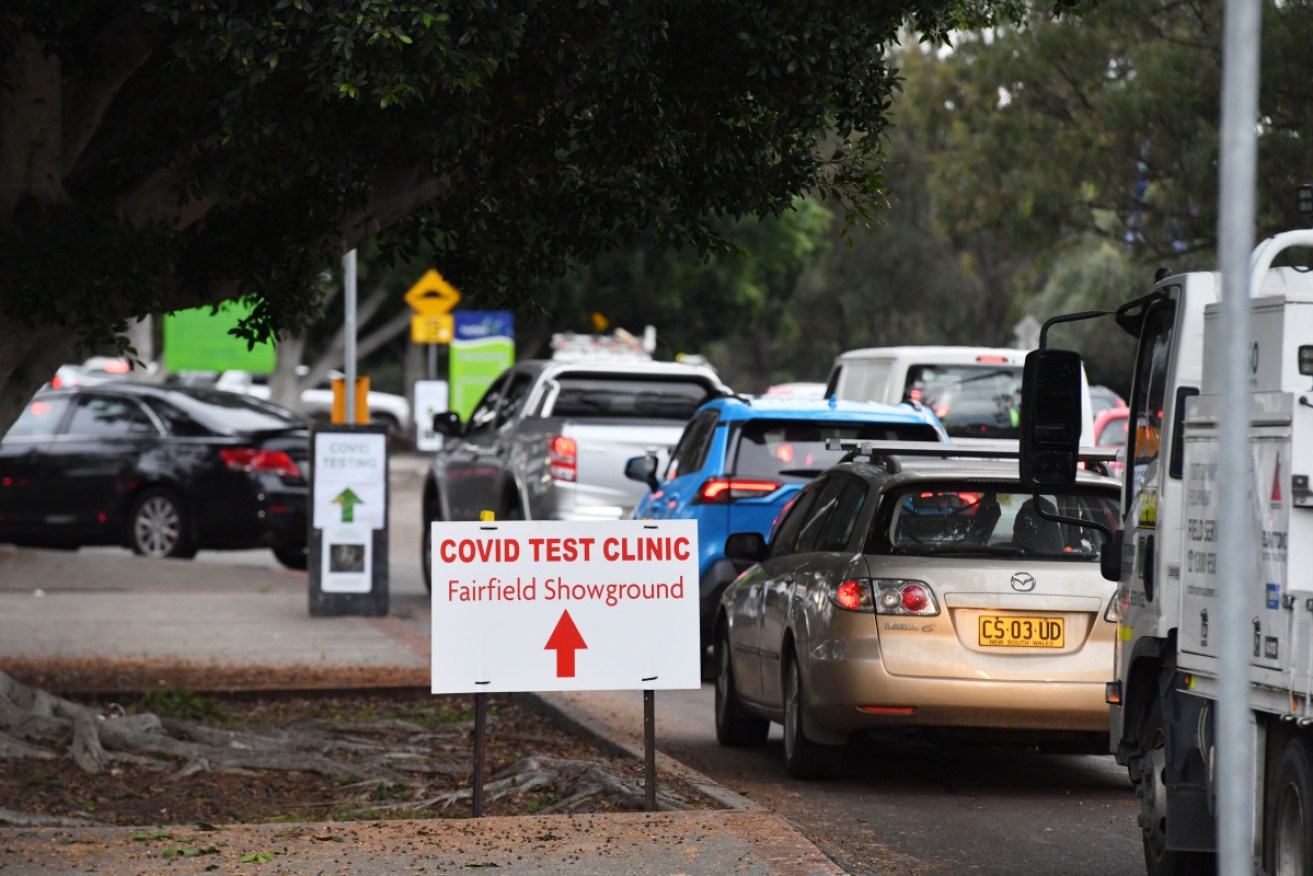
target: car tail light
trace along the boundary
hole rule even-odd
[[[939,614],[937,602],[929,585],[919,581],[903,579],[878,579],[873,582],[876,590],[876,610],[878,614],[931,616]]]
[[[742,499],[763,497],[780,489],[781,484],[773,481],[730,478],[712,478],[704,482],[694,500],[694,504],[729,504]]]
[[[295,461],[283,451],[252,448],[226,448],[220,450],[220,457],[230,471],[269,473],[285,477],[300,478],[302,474]]]
[[[851,611],[860,611],[869,612],[873,610],[874,606],[870,581],[863,579],[849,579],[839,584],[830,595],[831,601],[840,608]]]
[[[572,482],[577,481],[577,444],[574,439],[559,435],[548,437],[548,466],[551,477],[557,480]]]
[[[865,713],[877,715],[910,715],[915,714],[916,708],[912,707],[877,706],[859,706],[858,710]]]
[[[981,363],[1000,364],[1007,364],[1007,357],[1000,355],[981,355],[976,357],[976,361]]]

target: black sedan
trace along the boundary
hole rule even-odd
[[[151,558],[190,558],[200,549],[241,549],[268,546],[286,567],[306,568],[309,430],[306,421],[292,412],[260,400],[216,390],[119,382],[38,393],[0,442],[0,543],[69,548],[94,545],[122,545]]]

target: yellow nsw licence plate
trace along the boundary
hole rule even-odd
[[[979,645],[986,646],[1040,648],[1063,648],[1065,639],[1065,626],[1063,617],[1006,616],[982,615],[979,619]]]

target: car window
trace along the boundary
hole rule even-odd
[[[1022,366],[1002,364],[960,365],[921,364],[909,366],[903,396],[904,400],[917,401],[929,406],[938,416],[949,435],[954,437],[1019,438],[1019,410],[1022,380]]]
[[[172,429],[180,415],[165,416],[163,412],[172,404],[195,423],[187,428],[186,434],[207,435],[236,435],[254,432],[271,432],[305,428],[308,422],[299,415],[279,406],[248,395],[212,389],[196,388],[185,391],[177,390],[165,391],[160,398],[152,397],[151,406]]]
[[[1128,430],[1129,417],[1114,417],[1107,420],[1100,431],[1096,439],[1096,445],[1104,447],[1125,447]]]
[[[794,483],[809,480],[824,470],[841,461],[846,451],[826,449],[828,439],[887,441],[939,441],[941,436],[930,424],[900,423],[841,424],[763,419],[748,421],[739,428],[734,457],[729,472],[740,477],[767,477]]]
[[[834,394],[841,398],[855,400],[886,401],[887,388],[893,364],[887,359],[872,360],[852,359],[843,361],[840,365],[831,386],[827,386],[827,394]]]
[[[472,430],[486,427],[495,423],[497,415],[509,378],[509,374],[503,374],[490,385],[470,415],[468,423],[468,429]]]
[[[1040,495],[990,484],[912,484],[886,497],[888,511],[878,516],[867,550],[882,552],[877,543],[884,542],[891,553],[914,556],[950,555],[1021,556],[1052,559],[1093,560],[1098,558],[1105,536],[1092,526],[1063,523],[1045,518],[1039,511],[1100,523],[1115,530],[1119,518],[1116,498],[1106,492],[1082,491]]]
[[[529,374],[517,374],[511,378],[505,392],[498,401],[496,423],[499,427],[512,420],[519,414],[530,394],[535,382]]]
[[[681,475],[699,471],[704,465],[718,419],[718,414],[714,410],[703,412],[691,420],[675,447],[665,473],[665,479],[670,480]]]
[[[819,551],[842,551],[848,548],[853,532],[869,491],[867,483],[861,479],[845,475],[837,475],[834,479],[840,486],[833,508],[821,524],[810,550]]]
[[[803,525],[807,520],[820,491],[821,482],[813,482],[802,489],[799,493],[783,510],[772,534],[769,545],[769,556],[774,557],[783,556],[795,553],[799,550],[799,535]]]
[[[35,399],[27,405],[5,435],[5,439],[43,437],[49,437],[55,433],[69,404],[69,396],[56,396]]]
[[[827,479],[820,487],[815,501],[803,521],[795,543],[797,552],[804,552],[822,549],[820,540],[830,518],[839,505],[841,495],[847,483],[845,478],[835,476]]]
[[[90,394],[83,394],[77,399],[70,422],[64,433],[72,437],[118,438],[157,435],[158,431],[141,407],[133,400],[128,398]]]
[[[708,383],[694,379],[666,379],[609,375],[563,374],[558,379],[560,390],[551,412],[553,416],[572,417],[620,417],[688,420],[700,405],[718,395]]]

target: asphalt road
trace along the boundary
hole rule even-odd
[[[712,719],[712,686],[696,691],[663,691],[657,694],[657,736],[660,749],[795,823],[836,863],[857,876],[912,874],[1004,874],[1008,876],[1133,876],[1144,872],[1136,819],[1137,803],[1124,771],[1109,757],[1046,754],[1032,751],[920,744],[900,740],[864,741],[851,746],[841,779],[829,782],[798,782],[784,771],[778,727],[762,749],[734,750],[717,746]],[[419,495],[422,467],[413,460],[392,466],[390,511],[390,597],[393,611],[426,623],[430,610],[419,567]],[[572,694],[601,719],[641,740],[643,696],[638,692],[589,692]],[[266,569],[279,586],[288,586],[287,575],[268,551],[200,552],[194,562],[233,566],[255,575]],[[109,548],[80,551],[90,564],[98,554],[120,550]]]

